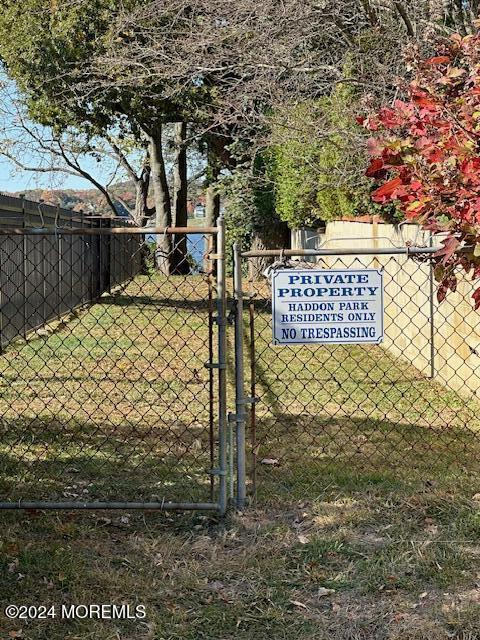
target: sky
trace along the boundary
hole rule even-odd
[[[85,189],[94,188],[92,184],[79,176],[66,176],[58,174],[53,174],[35,173],[17,170],[12,163],[0,157],[0,193],[19,192],[38,188],[47,189],[51,188],[72,189]],[[87,159],[83,166],[92,173],[95,178],[99,178],[103,181],[105,177],[99,169],[98,163]]]
[[[80,176],[56,173],[36,172],[20,170],[14,163],[0,154],[0,193],[19,192],[34,189],[50,189],[54,188],[69,189],[85,189],[94,188],[91,183]],[[29,138],[18,124],[18,113],[24,113],[23,109],[16,107],[19,102],[19,96],[14,82],[9,79],[0,67],[0,145],[4,144],[7,150],[9,140],[21,141]],[[114,172],[115,165],[107,160],[100,163],[96,162],[94,158],[84,156],[81,162],[83,168],[99,181],[104,184],[108,183]],[[20,146],[16,156],[24,165],[37,166],[44,164],[39,153],[35,154],[32,143]],[[29,127],[38,134],[50,137],[51,133],[40,125],[27,121]],[[119,175],[118,179],[124,179],[124,175]]]
[[[31,138],[20,124],[26,122],[29,128],[45,140],[51,137],[51,132],[38,124],[34,124],[23,116],[19,117],[18,113],[24,114],[24,110],[17,107],[20,101],[15,84],[5,76],[0,67],[0,144],[4,146],[4,151],[9,151],[12,155],[15,148],[15,156],[23,165],[32,166],[44,166],[50,162],[49,157],[39,152],[35,153],[35,143],[32,147]],[[19,169],[12,161],[1,155],[1,146],[0,147],[0,193],[16,193],[36,189],[70,189],[74,190],[95,189],[93,184],[80,176],[65,174],[57,172],[52,173],[27,171]],[[91,175],[100,183],[105,185],[126,180],[127,176],[124,171],[120,169],[115,161],[107,156],[103,156],[102,161],[98,162],[92,156],[83,156],[81,163],[82,168]],[[128,157],[131,165],[135,167],[141,162],[141,156],[133,150]],[[194,172],[199,170],[195,161],[191,168]],[[167,157],[167,170],[170,171],[171,167]],[[8,145],[14,143],[14,149]],[[54,160],[57,165],[59,160]]]

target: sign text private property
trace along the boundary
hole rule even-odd
[[[380,343],[383,338],[383,273],[376,269],[354,269],[342,270],[310,269],[304,270],[286,269],[276,271],[272,279],[273,341],[278,344],[289,343]]]

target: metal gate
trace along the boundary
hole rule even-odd
[[[85,509],[202,509],[226,512],[226,306],[223,219],[216,228],[156,228],[147,230],[132,228],[100,228],[0,229],[1,279],[0,331],[2,351],[0,358],[0,508]],[[149,245],[149,238],[159,240],[156,256]],[[169,264],[170,275],[162,275],[157,266]]]
[[[238,465],[237,474],[238,504],[243,505],[247,493],[263,502],[280,501],[284,498],[301,500],[321,493],[328,485],[409,481],[421,478],[426,482],[431,472],[455,479],[459,473],[477,473],[480,450],[480,405],[477,399],[480,388],[479,362],[480,350],[480,316],[473,309],[470,297],[475,283],[463,281],[454,301],[437,304],[431,259],[434,248],[344,249],[242,251],[237,245],[233,250],[235,259],[237,404],[236,408]],[[274,261],[270,269],[293,268],[337,269],[346,270],[372,268],[382,270],[384,287],[384,338],[382,344],[272,344],[272,284],[264,267]],[[246,430],[246,449],[241,445]]]

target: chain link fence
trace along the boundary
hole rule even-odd
[[[406,481],[477,473],[480,456],[480,407],[476,395],[480,382],[480,320],[470,298],[475,283],[462,281],[454,298],[437,305],[432,270],[428,254],[414,256],[406,250],[378,252],[325,250],[311,253],[308,264],[298,257],[285,258],[283,252],[245,252],[243,264],[244,326],[246,393],[253,400],[246,425],[247,433],[246,462],[249,492],[261,501],[278,500],[283,496],[300,500],[332,483],[357,481],[370,483]],[[383,272],[384,294],[384,338],[382,344],[273,344],[271,274],[265,272],[266,260],[274,253],[278,261],[269,269],[379,269]]]
[[[15,233],[0,227],[0,309],[2,348],[0,359],[0,508],[79,508],[210,509],[224,514],[228,497],[242,507],[248,492],[262,502],[305,498],[335,482],[393,482],[476,474],[480,450],[480,324],[470,299],[474,284],[462,279],[457,292],[438,305],[428,250],[321,250],[310,252],[315,261],[306,263],[283,251],[235,253],[233,289],[235,304],[229,316],[235,326],[227,328],[223,219],[218,228],[150,230],[126,228],[20,229]],[[293,269],[379,270],[383,273],[384,335],[382,344],[273,344],[271,272],[286,267]],[[272,253],[281,259],[265,270]],[[227,417],[227,382],[232,386]]]
[[[170,247],[161,264],[170,264],[169,275],[158,270],[156,254],[142,230],[122,229],[26,230],[13,236],[0,229],[1,275],[1,324],[3,352],[0,358],[0,507],[91,508],[199,508],[225,510],[225,423],[225,400],[223,318],[225,314],[222,251],[213,254],[213,242],[218,230],[189,230],[188,252],[178,247],[186,238],[162,229],[162,237]]]

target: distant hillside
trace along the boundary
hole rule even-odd
[[[22,192],[27,199],[37,202],[41,200],[47,204],[58,205],[64,208],[68,208],[78,211],[83,209],[86,212],[93,212],[97,215],[110,215],[111,211],[100,192],[94,188],[90,189],[73,190],[71,189],[36,189],[10,193],[7,195],[19,196]],[[127,181],[113,186],[110,190],[113,196],[117,196],[129,206],[133,209],[135,202],[135,195],[133,183]],[[119,214],[124,215],[128,212],[119,204]]]
[[[37,202],[42,201],[49,204],[79,211],[91,212],[97,215],[111,216],[111,210],[102,195],[96,188],[76,190],[68,189],[35,189],[18,192],[10,192],[6,194],[18,197],[22,193],[27,199]],[[128,215],[128,210],[120,203],[124,202],[132,211],[135,206],[135,193],[134,184],[130,181],[125,181],[112,186],[110,190],[111,195],[120,198],[118,205],[118,215]],[[189,185],[193,195],[193,202],[189,202],[189,215],[193,214],[193,208],[197,202],[204,203],[204,198],[198,185]],[[153,206],[153,199],[149,197],[149,206]]]

